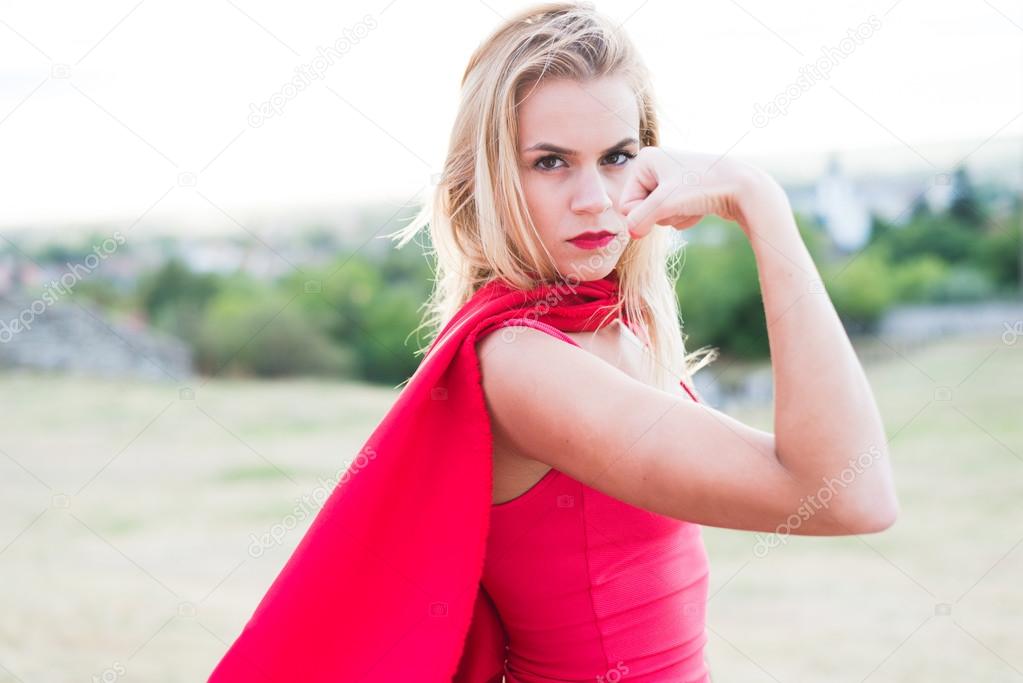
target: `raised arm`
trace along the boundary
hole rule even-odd
[[[489,334],[478,344],[483,386],[492,427],[522,455],[545,463],[610,496],[652,512],[705,525],[759,531],[776,531],[821,485],[788,469],[777,455],[774,435],[747,425],[707,405],[643,384],[592,354],[533,328],[510,326],[515,335]],[[865,516],[861,507],[846,496],[838,496],[827,505],[788,532],[803,535],[835,535],[876,532],[889,523],[878,516]]]
[[[879,529],[891,525],[899,512],[884,428],[871,388],[812,259],[799,234],[788,200],[782,188],[766,174],[756,174],[744,196],[741,226],[749,238],[757,262],[770,347],[775,399],[774,428],[777,459],[789,472],[815,490],[830,489],[856,517]]]
[[[511,341],[492,333],[479,343],[484,390],[494,426],[526,457],[542,461],[613,497],[660,514],[711,526],[761,531],[779,531],[802,535],[837,535],[875,532],[890,527],[899,513],[883,426],[869,385],[795,223],[786,195],[773,179],[753,167],[694,153],[668,158],[660,148],[645,148],[637,159],[634,181],[623,193],[622,206],[639,239],[656,223],[684,229],[711,212],[736,221],[749,237],[758,265],[775,380],[774,434],[750,427],[711,407],[649,387],[585,351],[530,328],[519,328]]]

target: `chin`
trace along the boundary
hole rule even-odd
[[[578,281],[596,281],[604,278],[614,270],[619,260],[617,255],[595,255],[587,257],[567,260],[559,265],[558,270],[565,279],[572,278]]]

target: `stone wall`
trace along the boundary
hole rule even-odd
[[[182,341],[135,322],[116,322],[104,311],[88,303],[64,300],[45,306],[42,300],[18,299],[3,296],[0,300],[0,368],[24,368],[99,375],[175,381],[193,377],[191,349]]]
[[[903,341],[911,343],[955,335],[967,334],[983,336],[990,335],[994,341],[1006,337],[1006,343],[1010,343],[1013,336],[1023,337],[1023,301],[986,301],[972,303],[906,306],[895,307],[880,320],[878,335],[886,340]]]

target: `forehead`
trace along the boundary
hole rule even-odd
[[[543,141],[582,152],[603,150],[606,146],[626,137],[638,137],[639,109],[635,93],[623,77],[615,76],[583,81],[560,79],[542,81],[536,88],[527,88],[525,98],[518,106],[518,133],[520,150]]]

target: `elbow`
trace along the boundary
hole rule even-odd
[[[847,525],[851,532],[855,534],[870,534],[882,532],[892,527],[897,520],[900,510],[896,496],[890,496],[882,499],[875,498],[860,506],[858,510],[851,514],[848,520]]]
[[[841,492],[842,501],[838,506],[838,514],[852,534],[870,534],[883,532],[895,525],[900,513],[900,507],[890,467],[883,467],[874,463],[874,471],[862,477],[862,482]],[[887,451],[880,454],[872,449],[876,458],[882,455],[886,461],[889,457]],[[844,476],[841,481],[845,482]]]

